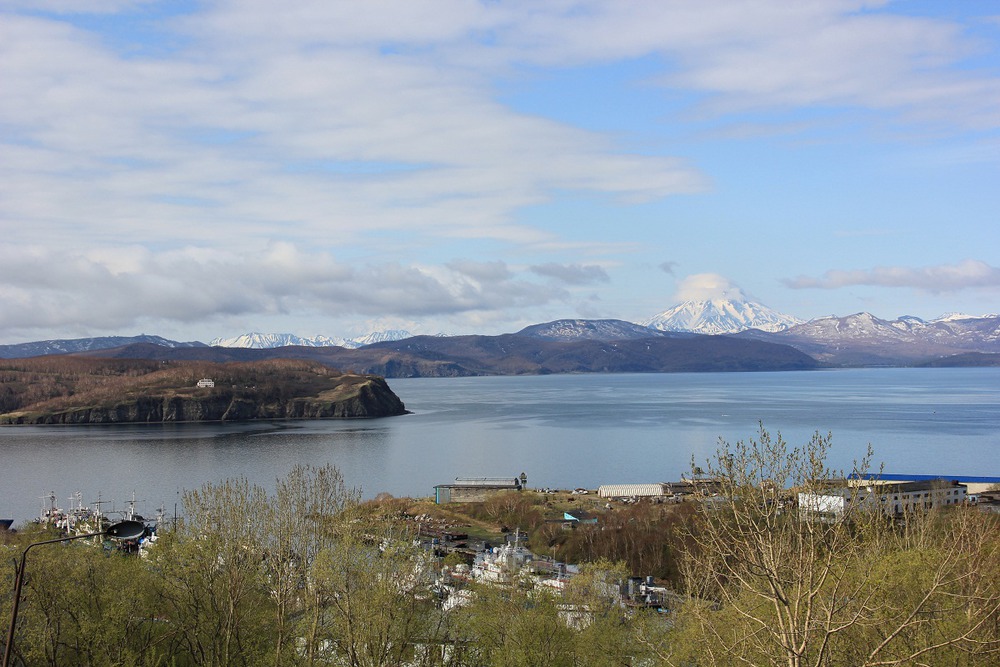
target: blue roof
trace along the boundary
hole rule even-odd
[[[935,474],[891,474],[887,473],[879,474],[874,473],[865,475],[852,474],[848,477],[851,479],[877,479],[883,481],[927,481],[941,479],[956,481],[960,483],[985,484],[1000,484],[1000,477]]]

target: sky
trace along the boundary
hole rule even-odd
[[[390,328],[421,334],[498,334],[561,318],[613,318],[640,322],[686,299],[739,294],[801,319],[866,311],[886,319],[1000,312],[1000,1],[700,0],[482,0],[296,0],[0,0],[0,343],[142,333],[202,342],[252,331],[348,337]]]

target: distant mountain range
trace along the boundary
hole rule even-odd
[[[983,365],[1000,365],[1000,315],[988,315],[980,317],[953,314],[930,321],[911,316],[904,316],[892,321],[881,319],[863,311],[849,316],[819,318],[776,332],[768,333],[748,329],[737,336],[791,345],[825,364],[844,366],[905,365],[924,363],[942,365],[942,358],[964,354],[995,355],[999,357],[979,357]]]
[[[147,344],[168,348],[191,347],[208,347],[202,342],[179,342],[152,335],[140,335],[131,337],[115,336],[73,339],[66,339],[50,340],[7,345],[0,345],[0,358],[23,358],[62,354],[70,354],[121,347],[126,345]]]
[[[513,334],[494,336],[412,336],[406,331],[385,331],[351,339],[255,333],[211,341],[211,346],[198,342],[179,343],[156,336],[112,337],[49,341],[0,346],[0,359],[71,353],[102,356],[229,361],[286,358],[309,359],[347,370],[393,377],[583,372],[642,372],[805,369],[819,366],[926,365],[1000,366],[1000,315],[973,316],[954,314],[928,321],[910,315],[887,321],[865,312],[843,317],[825,317],[803,322],[746,299],[684,302],[639,324],[618,320],[567,319],[529,326]]]
[[[522,332],[492,336],[416,336],[397,341],[380,342],[358,348],[298,346],[261,349],[213,347],[170,348],[144,343],[111,349],[81,352],[88,356],[165,360],[197,360],[219,362],[277,359],[305,359],[350,372],[380,375],[386,377],[432,377],[609,372],[667,372],[808,370],[819,366],[813,358],[787,345],[732,337],[689,334],[669,334],[642,328],[628,322],[575,320],[528,328]],[[557,339],[552,339],[554,330],[563,331]],[[605,332],[596,338],[596,329]]]
[[[332,338],[324,336],[300,337],[293,334],[267,334],[254,332],[227,338],[214,338],[208,345],[215,346],[233,348],[265,349],[290,346],[319,347],[337,346],[352,349],[378,342],[404,339],[413,336],[409,332],[402,330],[389,330],[374,332],[351,339],[339,338]]]

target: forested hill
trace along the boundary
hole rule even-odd
[[[0,424],[68,424],[215,421],[238,421],[260,419],[365,418],[405,414],[405,406],[381,377],[336,371],[321,364],[299,360],[271,360],[240,363],[86,358],[71,355],[0,361]],[[198,387],[198,381],[210,378],[214,386]]]

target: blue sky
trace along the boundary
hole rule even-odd
[[[884,318],[1000,312],[1000,2],[705,1],[341,2],[74,0],[0,1],[0,343],[142,332],[202,341],[252,331],[347,337],[394,327],[417,333],[500,333],[559,318],[616,318],[639,322],[685,299],[710,297],[725,289],[802,319],[867,311]]]

